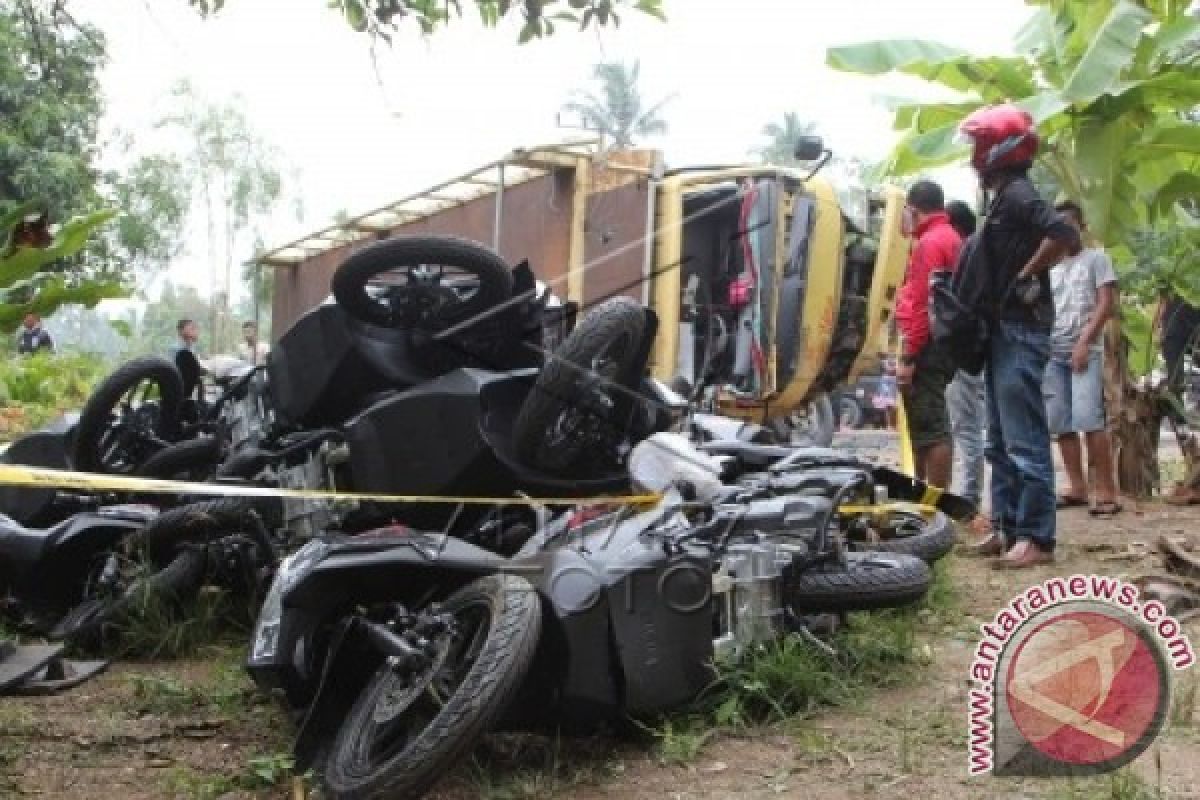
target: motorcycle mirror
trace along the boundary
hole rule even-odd
[[[799,161],[814,161],[822,157],[825,152],[825,148],[822,137],[813,135],[800,137],[797,142],[793,154],[795,159]]]

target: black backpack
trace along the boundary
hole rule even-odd
[[[991,273],[982,231],[968,238],[961,249],[954,272],[940,270],[932,273],[928,306],[929,310],[931,338],[948,356],[957,368],[972,375],[980,374],[987,361],[991,326],[994,318],[990,280]]]

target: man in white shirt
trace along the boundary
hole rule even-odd
[[[1105,417],[1103,365],[1103,331],[1116,306],[1117,278],[1109,258],[1101,249],[1085,247],[1063,259],[1050,273],[1055,305],[1055,321],[1050,341],[1051,355],[1045,376],[1044,390],[1050,431],[1057,439],[1068,479],[1068,489],[1059,496],[1058,508],[1085,506],[1089,503],[1088,481],[1083,469],[1080,433],[1085,438],[1089,464],[1094,470],[1096,494],[1091,514],[1095,516],[1111,516],[1121,511],[1115,483],[1112,448]],[[1081,208],[1073,203],[1062,203],[1056,209],[1081,233],[1086,229]]]
[[[252,321],[245,321],[242,326],[243,342],[238,345],[237,352],[238,357],[244,361],[257,365],[264,364],[270,349],[267,344],[258,340],[258,331],[256,323]]]

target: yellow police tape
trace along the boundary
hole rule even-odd
[[[119,491],[167,494],[198,494],[218,496],[275,497],[306,499],[351,500],[384,503],[412,504],[531,505],[585,505],[618,504],[641,505],[656,503],[662,496],[654,493],[605,496],[540,498],[536,497],[477,497],[379,494],[218,484],[91,473],[29,466],[0,464],[0,486],[91,491]],[[937,511],[933,504],[941,491],[930,489],[919,503],[895,502],[867,505],[843,505],[837,510],[844,514],[875,514],[897,511],[929,515]],[[933,500],[928,500],[931,492],[936,493]]]
[[[111,475],[15,465],[0,465],[0,485],[53,489],[66,489],[90,491],[124,491],[144,493],[189,494],[252,497],[276,497],[304,499],[352,500],[385,503],[426,504],[521,505],[549,505],[644,504],[657,502],[661,496],[653,493],[607,496],[542,498],[536,497],[470,497],[381,494],[250,486],[156,479],[129,476]]]

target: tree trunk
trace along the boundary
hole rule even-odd
[[[1149,497],[1160,488],[1161,479],[1158,460],[1159,436],[1163,419],[1163,406],[1158,395],[1159,390],[1139,388],[1130,377],[1127,359],[1127,347],[1123,339],[1118,322],[1114,319],[1106,328],[1104,338],[1106,356],[1105,361],[1106,409],[1111,428],[1118,487],[1123,494],[1140,499]]]

